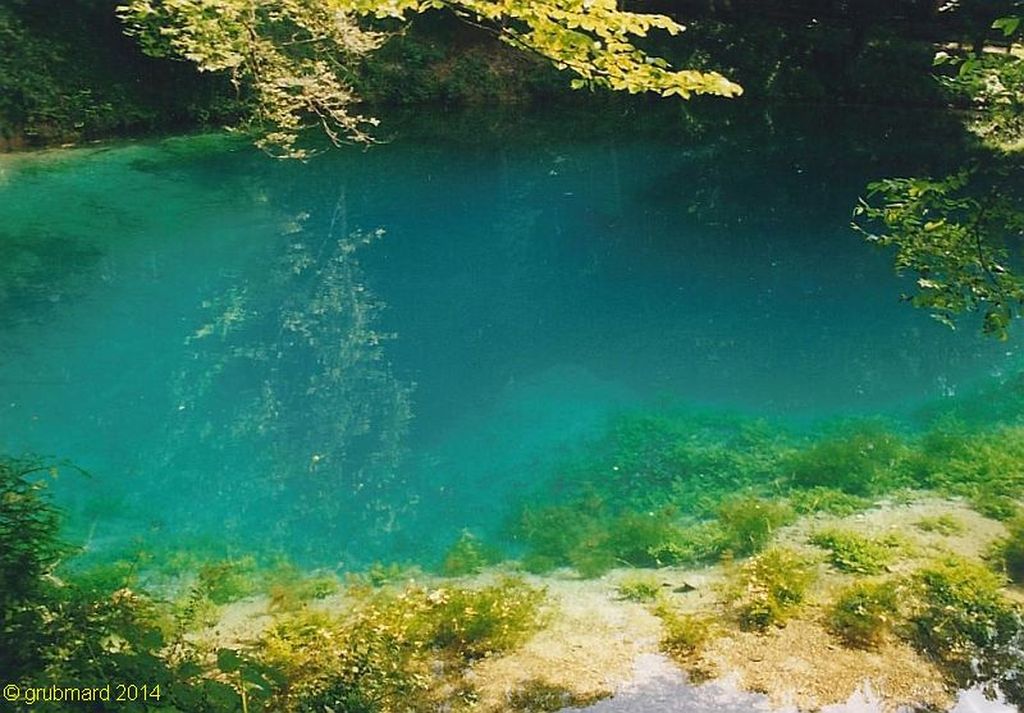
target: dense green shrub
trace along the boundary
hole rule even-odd
[[[51,470],[39,461],[0,459],[0,578],[0,668],[9,681],[35,687],[72,684],[79,688],[103,687],[112,682],[143,682],[159,695],[161,708],[203,712],[242,710],[236,689],[205,674],[213,673],[198,664],[198,653],[183,636],[183,629],[163,605],[124,586],[123,580],[105,575],[95,578],[84,576],[80,586],[73,573],[61,578],[53,576],[59,559],[70,551],[58,538],[59,517],[37,478]],[[97,702],[93,711],[124,710],[123,703]],[[254,697],[254,710],[260,698]]]
[[[45,600],[56,596],[56,590],[48,578],[68,548],[58,540],[59,514],[44,495],[46,468],[41,462],[29,460],[0,460],[0,637],[0,669],[15,679],[43,664],[45,641],[38,640],[46,635],[46,616],[49,610]]]
[[[135,40],[126,36],[115,14],[116,0],[13,0],[0,5],[0,146],[7,140],[41,144],[87,136],[110,135],[209,122],[218,123],[238,115],[243,103],[226,77],[203,75],[182,63],[146,56]]]

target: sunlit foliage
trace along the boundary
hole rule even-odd
[[[356,59],[377,50],[387,38],[380,21],[404,21],[414,15],[433,10],[447,10],[489,30],[513,46],[538,54],[575,75],[572,87],[600,86],[632,93],[652,91],[664,96],[703,94],[736,96],[742,89],[716,72],[672,69],[665,60],[649,56],[633,42],[656,29],[675,35],[684,28],[667,16],[623,11],[612,1],[550,0],[543,2],[476,0],[400,0],[388,2],[369,0],[136,0],[121,6],[120,15],[150,54],[175,56],[194,62],[202,71],[229,72],[238,89],[252,94],[254,112],[249,126],[260,135],[259,144],[284,155],[303,157],[309,153],[297,144],[299,130],[312,124],[319,125],[332,141],[370,141],[377,120],[351,110],[357,99],[351,85]]]
[[[1005,340],[1012,321],[1019,316],[1024,305],[1024,281],[1015,270],[1011,256],[1012,244],[1024,231],[1024,213],[1019,196],[1002,183],[1006,175],[987,176],[985,180],[1000,182],[985,188],[968,170],[937,180],[918,178],[893,178],[869,184],[867,197],[857,208],[855,213],[868,240],[884,247],[895,247],[895,269],[916,275],[917,293],[906,297],[914,306],[925,308],[943,323],[953,327],[955,317],[966,312],[981,311],[984,316],[983,330]]]
[[[1024,305],[1024,277],[1020,276],[1019,251],[1024,230],[1023,197],[1012,178],[1019,167],[1019,153],[1024,144],[1021,115],[1024,104],[1024,49],[1020,44],[1020,16],[1012,15],[996,19],[992,25],[1010,45],[1007,52],[997,54],[987,51],[983,34],[969,51],[959,48],[937,52],[935,64],[941,71],[951,67],[953,72],[938,77],[954,97],[975,107],[966,125],[982,139],[986,154],[951,175],[890,178],[868,184],[867,195],[855,209],[855,226],[870,242],[894,249],[896,271],[913,273],[917,279],[917,292],[905,298],[952,327],[956,316],[975,311],[982,313],[984,332],[1006,340],[1012,322],[1021,316]]]

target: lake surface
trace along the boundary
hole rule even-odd
[[[271,549],[317,566],[361,567],[375,560],[430,562],[465,529],[498,534],[515,500],[624,410],[668,406],[770,419],[801,428],[824,420],[854,416],[908,417],[923,405],[957,396],[1018,368],[1014,349],[981,336],[974,324],[953,332],[899,300],[911,283],[893,274],[890,257],[868,245],[849,227],[851,211],[869,179],[943,169],[958,159],[949,127],[932,126],[919,116],[799,111],[782,116],[759,109],[697,116],[671,108],[623,111],[609,121],[579,111],[399,116],[382,145],[329,151],[306,163],[276,161],[230,137],[195,136],[1,158],[0,170],[0,448],[67,459],[90,473],[63,472],[54,486],[77,540],[94,552],[122,550],[140,542],[227,550]]]

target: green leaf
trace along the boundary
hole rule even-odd
[[[218,650],[217,657],[217,664],[219,669],[225,673],[229,673],[237,671],[241,668],[243,661],[236,651],[229,649],[223,648]]]
[[[996,19],[992,24],[992,29],[997,29],[1002,31],[1005,37],[1010,37],[1017,31],[1021,23],[1021,17],[1017,16],[1009,16]]]

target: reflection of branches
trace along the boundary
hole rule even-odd
[[[391,336],[377,330],[376,323],[383,306],[363,284],[356,251],[380,237],[381,232],[352,234],[339,239],[330,234],[316,245],[305,239],[305,213],[286,227],[287,246],[268,278],[232,287],[203,305],[210,317],[187,339],[192,359],[177,382],[179,458],[197,450],[217,454],[218,467],[232,474],[255,470],[265,493],[280,492],[297,502],[313,503],[319,511],[359,493],[371,503],[384,494],[401,459],[410,412],[408,387],[396,381],[384,356],[383,345]],[[343,195],[331,225],[337,222]],[[245,490],[255,485],[249,478]]]

